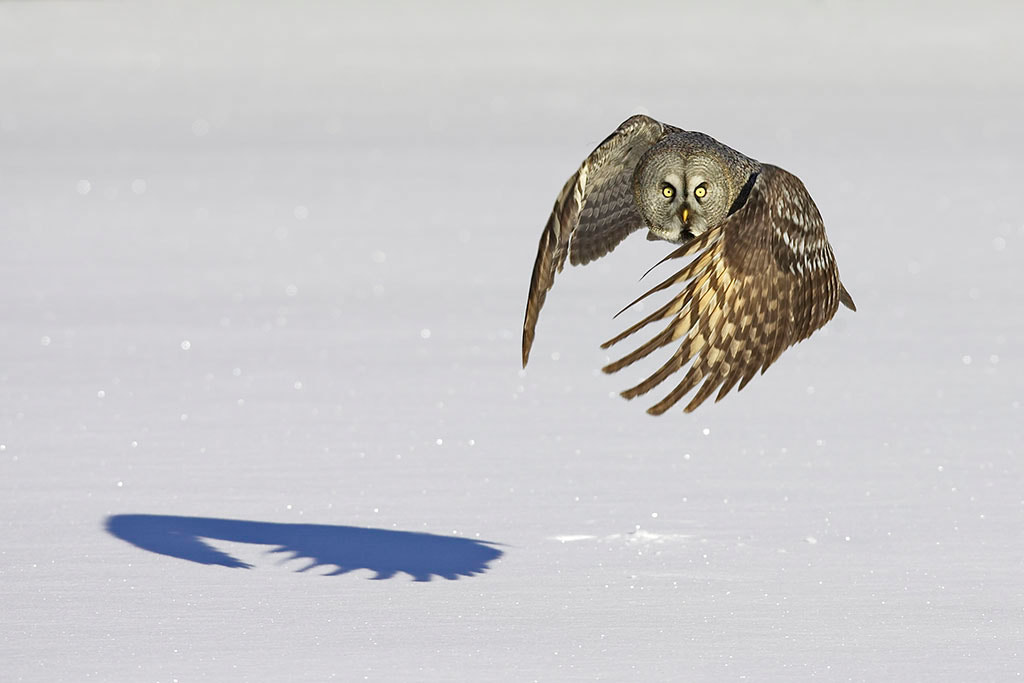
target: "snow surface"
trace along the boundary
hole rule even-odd
[[[1019,680],[1024,670],[1024,286],[1020,156],[1024,148],[1024,5],[1017,3],[856,4],[784,1],[758,14],[732,3],[528,5],[2,2],[0,15],[0,679],[36,681],[343,680]],[[635,236],[607,259],[561,274],[544,310],[529,371],[519,371],[519,332],[536,242],[558,189],[592,147],[635,111],[698,131],[801,175],[823,213],[845,282],[858,303],[724,402],[654,419],[616,395],[647,368],[605,377],[600,343],[623,327],[610,316],[646,287],[637,278],[668,249]]]

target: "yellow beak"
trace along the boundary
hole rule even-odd
[[[682,213],[682,218],[683,224],[687,222],[689,212],[688,208],[683,208]]]

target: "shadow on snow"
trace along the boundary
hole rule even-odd
[[[332,565],[337,568],[327,576],[336,576],[358,569],[368,569],[377,573],[372,579],[388,579],[400,572],[408,573],[417,581],[429,581],[434,576],[454,580],[462,576],[471,576],[487,571],[489,563],[501,557],[503,553],[490,542],[432,534],[345,526],[275,523],[212,518],[132,514],[110,516],[106,521],[106,530],[114,536],[145,550],[198,563],[248,569],[252,566],[218,550],[203,540],[208,539],[276,546],[269,552],[285,554],[284,560],[307,558],[312,562],[298,571],[307,571],[315,567]]]

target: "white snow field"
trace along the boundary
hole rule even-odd
[[[727,3],[575,4],[2,2],[0,15],[0,681],[121,681],[1020,680],[1024,671],[1024,214],[1021,203],[1024,103],[1024,6],[1020,3],[789,3],[755,6]],[[846,311],[741,391],[686,415],[678,408],[657,419],[643,412],[661,393],[628,403],[617,395],[666,358],[609,377],[598,370],[610,356],[598,346],[638,315],[611,316],[673,267],[638,278],[672,247],[635,236],[599,263],[564,270],[547,300],[528,371],[520,370],[519,334],[536,244],[558,189],[594,146],[635,111],[697,131],[800,175],[820,208],[857,313]]]

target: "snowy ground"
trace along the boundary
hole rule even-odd
[[[1020,2],[904,7],[788,1],[759,16],[720,2],[625,9],[626,3],[488,10],[467,5],[9,2],[0,6],[0,679],[33,681],[350,680],[1019,679],[1024,673],[1024,212],[1020,209],[1024,54]],[[615,395],[643,370],[605,377],[598,343],[622,328],[610,316],[644,288],[637,278],[667,250],[636,236],[605,260],[561,275],[542,315],[529,371],[519,371],[519,330],[536,242],[558,188],[594,145],[636,110],[699,131],[801,175],[823,212],[845,281],[858,304],[727,401],[656,419]]]

